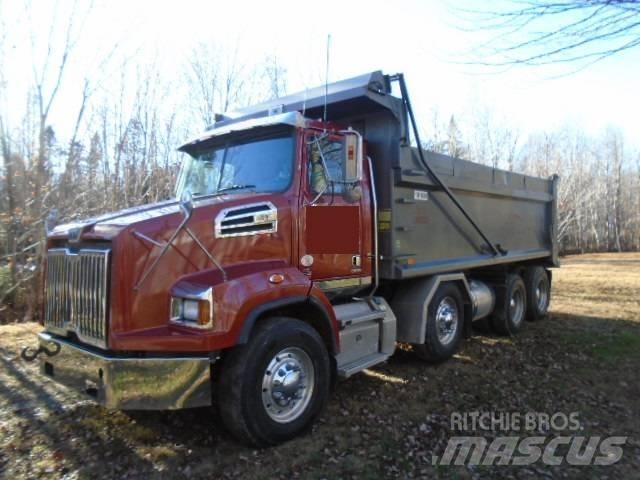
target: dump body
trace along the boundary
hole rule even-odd
[[[391,196],[388,200],[389,209],[379,211],[379,227],[383,256],[381,274],[385,279],[405,278],[451,271],[462,271],[477,267],[544,258],[552,265],[556,265],[555,204],[556,179],[542,179],[497,169],[427,151],[427,160],[490,240],[502,249],[499,255],[494,254],[448,197],[419,166],[416,148],[400,148],[399,165],[392,169],[393,175],[388,176]]]

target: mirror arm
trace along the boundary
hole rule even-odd
[[[221,271],[224,283],[228,281],[228,277],[226,271],[222,266],[209,252],[197,237],[194,232],[192,232],[190,228],[186,226],[185,230],[187,234],[191,237],[198,246],[205,254],[212,263]]]
[[[166,252],[185,226],[191,217],[192,210],[187,207],[181,202],[181,208],[183,212],[184,217],[180,224],[167,242],[163,245],[160,254],[156,258],[152,265],[145,271],[138,283],[134,286],[134,290],[139,290],[141,286],[155,268]]]
[[[134,235],[149,241],[155,245],[162,248],[160,253],[151,266],[145,271],[140,280],[135,286],[133,290],[139,290],[141,286],[155,268],[179,234],[184,229],[186,232],[214,265],[221,271],[225,283],[228,279],[227,273],[222,266],[209,252],[191,229],[186,226],[192,215],[193,209],[192,199],[190,198],[180,202],[180,208],[183,214],[183,219],[178,227],[167,242],[162,244],[153,240],[138,232],[134,231]]]

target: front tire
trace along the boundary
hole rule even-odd
[[[453,356],[457,351],[462,337],[464,322],[464,314],[462,296],[458,287],[452,283],[444,283],[439,286],[430,303],[428,309],[426,323],[426,336],[424,344],[414,345],[414,350],[420,358],[431,363],[441,362]]]
[[[219,406],[223,424],[240,442],[259,447],[273,445],[289,440],[309,427],[325,406],[329,394],[330,378],[329,356],[323,341],[317,332],[307,324],[297,319],[282,317],[278,317],[261,321],[256,327],[248,343],[233,348],[224,359],[218,388]]]

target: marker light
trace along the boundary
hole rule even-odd
[[[285,278],[284,277],[282,274],[277,273],[275,274],[270,275],[269,280],[270,283],[275,284],[279,284],[283,282]]]

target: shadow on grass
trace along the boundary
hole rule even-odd
[[[23,443],[14,446],[20,450],[25,445],[30,445],[36,435],[38,444],[45,443],[48,447],[50,458],[33,458],[33,462],[45,462],[51,460],[49,466],[62,473],[77,471],[88,478],[109,474],[114,475],[117,470],[118,462],[104,462],[105,453],[117,452],[123,464],[128,461],[151,468],[151,464],[131,451],[124,440],[111,435],[103,428],[83,421],[96,414],[97,406],[83,403],[75,405],[71,402],[47,391],[45,382],[31,378],[32,373],[19,367],[17,363],[8,360],[0,356],[0,365],[3,371],[0,380],[0,400],[13,407],[10,412],[21,420],[19,432],[14,431],[18,442]],[[9,378],[11,387],[2,377]],[[9,463],[6,456],[5,463]]]
[[[141,472],[152,472],[158,459],[166,462],[171,470],[169,478],[182,477],[181,469],[188,465],[209,476],[240,466],[250,450],[236,443],[224,430],[213,408],[202,408],[168,412],[136,411],[112,414],[99,407],[84,403],[71,406],[63,394],[57,392],[18,363],[5,360],[0,355],[1,376],[10,377],[12,387],[0,382],[0,398],[16,406],[14,413],[29,426],[28,434],[39,434],[45,437],[51,451],[61,451],[70,469],[78,470],[87,477],[107,476],[117,478],[119,472],[135,469],[142,478],[149,478]],[[400,398],[424,406],[424,399],[403,394],[402,389],[422,388],[426,395],[433,395],[437,402],[438,390],[452,389],[455,398],[469,398],[473,408],[490,397],[478,396],[479,383],[467,382],[470,377],[485,377],[487,382],[495,381],[496,372],[488,368],[490,362],[501,362],[513,367],[514,379],[519,375],[519,368],[534,360],[540,362],[535,374],[543,374],[547,371],[559,376],[558,382],[563,385],[574,373],[553,373],[556,361],[572,366],[581,359],[552,354],[556,352],[572,351],[584,353],[594,358],[589,367],[603,362],[638,361],[640,357],[640,324],[629,321],[553,313],[548,319],[528,324],[518,337],[511,339],[483,332],[462,343],[461,355],[472,361],[457,359],[434,366],[424,363],[407,346],[400,346],[388,363],[371,369],[381,375],[359,375],[338,384],[339,394],[332,398],[325,416],[338,415],[342,409],[349,409],[349,421],[358,426],[372,422],[354,406],[359,398],[369,411],[384,412],[385,419],[390,408],[377,404],[379,396],[371,397],[370,392],[386,386],[385,401],[395,402]],[[269,459],[288,454],[291,449],[314,451],[333,437],[332,427],[321,424],[313,434],[259,454],[266,468],[273,468]],[[450,373],[455,370],[469,373],[465,382],[456,379]],[[86,459],[108,455],[110,460],[101,460],[98,465],[90,465]],[[541,392],[528,389],[525,394],[527,402]],[[42,419],[36,408],[46,409],[49,419]],[[148,456],[138,454],[140,446],[145,451],[158,450]],[[407,421],[402,412],[395,410],[399,421]],[[523,351],[526,355],[514,356],[508,352]],[[0,454],[0,467],[8,460]],[[592,388],[600,392],[603,388],[596,383]],[[109,465],[120,465],[120,471]],[[617,370],[613,375],[625,375]]]
[[[581,351],[599,360],[609,362],[626,361],[635,361],[640,360],[640,323],[628,320],[609,318],[570,315],[569,313],[554,314],[551,321],[555,320],[562,327],[554,330],[559,339],[565,343],[568,349]]]

